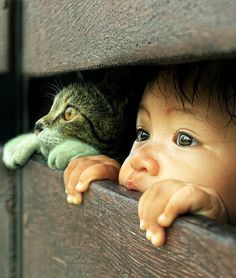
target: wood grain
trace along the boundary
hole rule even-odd
[[[201,0],[197,1],[187,0],[171,0],[167,1],[161,0],[133,0],[129,1],[123,0],[117,1],[99,0],[95,1],[91,0],[67,0],[63,1],[55,0],[24,0],[24,30],[25,44],[24,66],[27,73],[34,75],[39,75],[57,72],[110,66],[115,65],[151,63],[174,63],[201,59],[232,56],[236,54],[236,2],[232,0]]]
[[[11,275],[14,273],[14,257],[15,251],[13,250],[14,246],[14,213],[13,185],[14,183],[14,173],[10,171],[3,165],[2,158],[2,148],[0,148],[0,177],[1,181],[0,188],[0,276],[5,278],[12,277]]]
[[[143,233],[139,229],[139,223],[137,215],[137,205],[140,193],[130,192],[122,187],[110,182],[101,182],[93,183],[89,191],[85,194],[84,203],[80,206],[67,205],[62,178],[62,172],[51,170],[39,162],[31,160],[23,171],[24,197],[24,263],[23,278],[40,277],[51,278],[74,277],[154,277],[236,277],[236,227],[222,226],[204,218],[190,216],[180,217],[168,231],[167,244],[161,248],[155,248],[146,240]]]
[[[0,0],[0,73],[4,73],[8,71],[8,7],[6,3],[8,1],[4,0]]]

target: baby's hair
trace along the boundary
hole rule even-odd
[[[204,84],[210,92],[210,96],[208,100],[209,105],[213,97],[217,97],[220,109],[229,115],[229,121],[232,121],[236,123],[236,60],[232,59],[225,60],[205,61],[175,65],[161,66],[155,69],[154,73],[149,85],[152,86],[156,80],[159,87],[158,80],[158,74],[168,72],[166,76],[167,79],[172,78],[173,80],[176,96],[182,102],[183,108],[186,103],[194,105],[194,101],[199,95],[199,88],[200,82],[204,81]],[[186,89],[191,81],[192,86],[192,90]]]

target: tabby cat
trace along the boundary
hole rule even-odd
[[[118,93],[116,98],[111,93],[102,91],[97,85],[87,82],[82,82],[78,83],[73,83],[61,89],[55,98],[49,113],[36,122],[34,133],[23,134],[12,139],[5,144],[3,152],[3,160],[8,168],[13,169],[23,167],[34,153],[42,154],[47,161],[49,168],[64,170],[71,159],[78,157],[99,154],[104,154],[114,158],[121,162],[124,158],[132,142],[128,145],[128,140],[130,140],[131,131],[130,131],[128,111],[132,105],[136,105],[126,96],[120,96]]]

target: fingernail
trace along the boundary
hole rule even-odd
[[[78,184],[76,186],[76,190],[80,191],[82,186],[80,182],[78,182]]]
[[[82,199],[77,197],[73,197],[73,204],[78,205],[81,203]]]
[[[142,220],[140,220],[140,229],[143,230],[145,229],[144,221]]]
[[[160,244],[160,237],[157,235],[153,235],[151,239],[151,243],[155,246],[159,246]]]
[[[149,240],[151,240],[152,236],[152,234],[150,230],[147,230],[146,233],[146,238]]]
[[[73,196],[69,195],[67,197],[67,202],[71,204],[73,203]]]
[[[158,218],[158,222],[160,222],[160,224],[166,221],[166,215],[165,214],[161,214]]]

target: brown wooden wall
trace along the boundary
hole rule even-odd
[[[7,170],[1,162],[0,167],[0,277],[34,278],[95,277],[236,277],[236,228],[227,225],[223,226],[204,218],[193,216],[186,216],[179,218],[168,232],[167,244],[161,248],[156,248],[146,241],[144,235],[139,229],[137,211],[138,193],[128,192],[123,188],[109,182],[94,183],[85,195],[84,205],[76,207],[67,204],[63,186],[62,172],[51,170],[36,159],[32,159],[22,171],[16,173]],[[32,77],[44,77],[58,73],[122,65],[150,64],[186,62],[196,60],[213,59],[221,57],[236,57],[236,2],[232,0],[168,0],[129,0],[112,1],[106,0],[16,0],[8,1],[0,0],[0,73],[7,71],[10,57],[8,35],[9,7],[5,3],[13,3],[22,21],[22,38],[17,43],[23,55],[16,60],[17,82],[16,97],[18,105],[26,108],[27,80]],[[25,126],[28,119],[24,115],[21,120]]]
[[[7,6],[7,1],[3,0],[0,0],[0,74],[5,72],[8,71],[8,21],[9,17],[8,16],[9,10]]]
[[[186,216],[179,218],[168,232],[167,244],[161,248],[154,248],[145,238],[144,233],[140,231],[137,213],[137,206],[139,193],[131,192],[122,187],[110,182],[98,182],[93,184],[90,189],[84,196],[84,203],[80,207],[67,204],[61,171],[54,171],[36,160],[31,160],[23,171],[23,177],[24,191],[23,195],[24,211],[24,225],[23,230],[24,238],[23,259],[24,257],[23,278],[30,278],[53,277],[57,278],[88,277],[178,277],[236,277],[236,228],[219,225],[212,221],[199,217]]]
[[[172,0],[168,1],[162,0],[133,0],[129,1],[89,0],[84,1],[72,0],[61,1],[57,0],[24,0],[23,28],[24,32],[24,63],[25,71],[34,75],[99,67],[103,67],[112,65],[146,63],[164,63],[204,59],[208,57],[230,56],[236,53],[236,22],[235,18],[236,4],[235,0],[200,0],[196,1],[188,0]]]
[[[14,224],[15,220],[14,199],[13,186],[15,182],[15,177],[14,173],[7,170],[2,161],[2,149],[0,149],[0,182],[0,277],[6,278],[10,278],[14,271],[14,262],[13,264],[15,254],[14,245],[14,230],[15,226]]]

